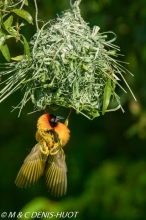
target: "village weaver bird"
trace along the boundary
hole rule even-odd
[[[36,139],[38,143],[34,146],[29,154],[24,161],[23,165],[20,169],[15,181],[16,185],[21,188],[29,186],[36,183],[41,176],[44,175],[46,184],[48,190],[53,196],[57,196],[59,197],[65,195],[67,190],[67,168],[65,160],[65,156],[64,152],[62,148],[66,145],[70,137],[70,130],[67,128],[68,124],[68,118],[65,122],[65,124],[58,122],[60,119],[64,119],[60,116],[56,116],[52,114],[44,114],[38,119],[37,126]]]

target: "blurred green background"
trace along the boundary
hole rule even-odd
[[[18,118],[18,110],[11,112],[12,106],[16,106],[21,99],[22,95],[21,90],[15,93],[0,105],[0,175],[1,179],[0,184],[0,214],[3,212],[34,212],[38,211],[53,212],[65,212],[78,211],[76,219],[122,220],[144,220],[146,216],[146,42],[146,0],[141,0],[137,1],[129,0],[82,0],[80,6],[82,16],[86,22],[89,22],[91,27],[98,24],[101,32],[108,31],[114,31],[117,35],[117,39],[115,43],[121,48],[121,53],[126,56],[120,57],[120,59],[131,64],[126,67],[134,74],[134,78],[129,75],[125,76],[135,95],[138,101],[134,101],[130,93],[124,94],[119,90],[125,113],[118,111],[106,114],[91,121],[81,115],[76,115],[74,111],[70,119],[69,127],[71,131],[71,139],[64,149],[67,156],[66,160],[68,168],[68,188],[67,195],[62,198],[54,198],[47,192],[43,178],[35,185],[26,189],[20,189],[15,186],[14,181],[18,171],[29,150],[36,144],[35,140],[36,124],[38,117],[44,112],[40,112],[28,115],[27,113],[33,111],[33,107],[30,102],[22,111],[20,118]],[[39,19],[45,20],[54,19],[61,11],[66,10],[70,7],[69,0],[38,0],[39,14]],[[9,45],[11,49],[11,56],[16,56],[23,52],[21,45],[9,40]],[[21,30],[29,42],[35,31],[35,26],[28,25]],[[29,7],[25,8],[35,17],[35,12],[33,1],[29,1]],[[59,115],[66,117],[68,113],[68,109],[59,109]],[[5,62],[0,53],[0,63]]]

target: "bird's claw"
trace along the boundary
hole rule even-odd
[[[42,141],[41,145],[40,143],[40,151],[44,154],[48,156],[50,153],[50,155],[54,155],[58,153],[61,148],[62,144],[62,139],[59,143],[55,143],[53,147],[49,150],[47,146],[45,141]]]
[[[51,147],[50,154],[53,155],[57,154],[60,149],[59,148],[60,144],[59,143],[55,143],[53,147],[52,149]],[[58,149],[58,150],[57,151],[57,149]]]
[[[47,148],[46,143],[47,142],[43,141],[43,148],[41,144],[40,146],[40,151],[44,154],[48,156],[50,152],[49,151],[48,146]],[[44,147],[45,149],[46,150],[43,149]]]

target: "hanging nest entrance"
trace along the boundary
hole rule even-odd
[[[56,20],[50,21],[43,25],[43,27],[35,34],[30,42],[31,54],[30,61],[25,57],[19,62],[9,64],[10,70],[8,71],[14,74],[10,77],[9,77],[0,95],[1,101],[20,88],[24,91],[24,97],[18,106],[21,111],[25,104],[31,99],[32,103],[34,104],[35,110],[42,110],[49,106],[61,106],[75,109],[77,113],[81,113],[90,119],[99,116],[101,111],[103,115],[106,112],[112,96],[114,97],[117,102],[118,108],[121,108],[120,97],[116,94],[115,89],[116,85],[120,86],[123,91],[125,91],[121,86],[118,81],[120,77],[124,79],[123,73],[128,71],[117,60],[117,52],[120,48],[111,43],[115,40],[115,34],[113,40],[106,40],[108,33],[99,33],[99,26],[94,26],[92,30],[81,16],[79,6],[80,1],[79,0],[74,3],[71,10],[62,12],[61,16],[56,18]],[[124,80],[129,89],[130,89],[125,80]]]

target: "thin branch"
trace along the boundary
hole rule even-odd
[[[36,0],[34,0],[34,1],[36,12],[35,18],[37,31],[39,30],[38,23],[38,8]]]
[[[72,0],[70,0],[70,5],[72,9],[73,7]]]
[[[76,0],[73,5],[74,7],[78,7],[81,2],[81,0]]]
[[[24,5],[25,1],[26,0],[22,0],[22,3],[20,9],[22,9]]]
[[[17,3],[13,5],[10,6],[6,6],[9,8],[14,7],[23,2],[25,0],[22,0]]]
[[[4,10],[6,9],[2,10],[0,8],[0,12],[5,12],[10,13],[10,11]]]

